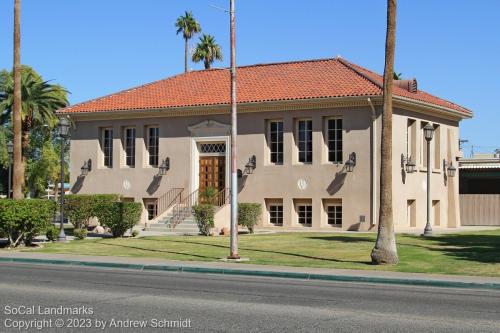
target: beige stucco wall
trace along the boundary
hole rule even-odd
[[[440,151],[439,156],[439,168],[434,167],[435,156],[433,148],[431,148],[431,201],[439,201],[439,227],[434,219],[434,211],[431,207],[431,223],[434,228],[460,227],[458,199],[458,170],[454,178],[446,177],[446,173],[443,167],[443,160],[452,161],[454,166],[458,168],[456,158],[459,153],[458,140],[459,136],[458,127],[458,122],[398,109],[394,112],[393,126],[393,200],[394,218],[396,229],[402,230],[410,228],[407,211],[407,200],[415,200],[415,206],[416,229],[423,229],[426,223],[427,187],[427,169],[422,157],[425,141],[421,130],[422,122],[430,122],[440,127],[440,134],[438,139],[435,135],[433,141],[439,140]],[[410,174],[403,174],[401,166],[401,153],[407,154],[407,139],[406,128],[408,119],[415,119],[417,128],[416,153],[415,159],[417,172]]]
[[[263,205],[261,227],[274,228],[300,229],[305,228],[297,223],[294,202],[301,200],[311,200],[313,208],[313,229],[336,230],[327,224],[323,204],[328,200],[341,200],[343,208],[343,230],[375,230],[371,222],[371,144],[371,113],[369,107],[241,113],[238,119],[238,167],[243,169],[251,154],[257,157],[257,167],[253,173],[245,177],[239,193],[239,202],[257,202]],[[193,144],[189,127],[207,120],[230,125],[229,113],[203,116],[77,121],[72,134],[71,147],[71,181],[74,191],[80,193],[120,193],[141,203],[144,198],[156,198],[175,186],[185,188],[185,196],[193,190],[192,178],[196,168],[193,161]],[[426,174],[420,171],[407,176],[404,185],[401,177],[400,154],[406,151],[406,127],[407,117],[423,118],[441,124],[441,153],[454,159],[458,134],[457,123],[400,110],[395,110],[394,119],[393,174],[394,194],[394,215],[397,229],[407,228],[407,200],[415,199],[418,211],[417,228],[423,227],[425,220],[425,192],[423,188]],[[357,165],[352,173],[341,172],[344,164],[338,165],[327,162],[324,126],[326,117],[343,117],[343,157],[344,163],[352,151],[357,153]],[[158,170],[147,166],[147,156],[144,137],[146,126],[158,125],[160,129],[159,160],[170,156],[170,169],[153,192],[153,179]],[[433,200],[440,200],[441,210],[441,225],[452,225],[458,223],[455,217],[451,222],[448,200],[458,195],[457,175],[445,186],[442,171],[432,174]],[[294,121],[304,118],[313,119],[313,164],[298,164],[294,131]],[[284,122],[284,165],[273,165],[269,163],[266,133],[266,121],[281,118]],[[102,155],[98,139],[102,127],[114,127],[114,164],[112,169],[102,167]],[[136,126],[136,168],[124,167],[124,155],[121,136],[125,126]],[[282,199],[284,208],[284,227],[274,227],[268,223],[268,215],[265,207],[266,199]],[[93,170],[82,180],[77,179],[84,161],[90,158],[93,162]],[[377,144],[377,169],[380,162],[380,115],[376,122]],[[452,138],[452,152],[447,152],[448,130]],[[307,187],[300,190],[297,184],[300,178],[306,181]],[[364,216],[365,222],[360,223],[360,216]],[[229,177],[225,185],[229,188]],[[143,221],[147,215],[144,210]]]

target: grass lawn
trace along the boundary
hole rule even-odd
[[[405,234],[397,236],[398,250],[401,263],[395,266],[375,266],[370,264],[370,253],[375,241],[376,234],[326,233],[293,233],[250,235],[239,235],[239,252],[241,256],[250,258],[249,263],[256,264],[307,267],[384,270],[411,272],[495,276],[500,276],[500,230],[494,230],[440,235],[430,239],[424,239],[419,236]],[[34,250],[40,252],[91,255],[103,255],[158,258],[178,260],[209,261],[216,261],[228,255],[229,237],[177,236],[154,237],[73,241],[65,244],[51,243],[40,249]]]

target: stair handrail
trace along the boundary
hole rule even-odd
[[[184,218],[190,215],[192,211],[192,207],[198,203],[198,194],[199,190],[197,189],[185,197],[178,203],[173,207],[171,221],[170,219],[170,224],[171,228],[175,228],[175,226],[184,220]]]
[[[216,204],[216,211],[218,211],[229,202],[230,194],[230,188],[224,188],[224,189],[218,192],[216,198],[216,200],[214,200]]]
[[[180,202],[182,197],[182,193],[184,190],[184,188],[173,188],[168,191],[158,198],[156,200],[156,210],[157,208],[156,216],[160,216],[176,203]]]

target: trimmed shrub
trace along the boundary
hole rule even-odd
[[[262,209],[261,204],[257,203],[238,203],[238,224],[247,227],[250,233],[254,233],[254,227],[260,219],[262,213]]]
[[[53,242],[57,240],[58,238],[59,232],[59,228],[53,225],[49,225],[46,230],[45,236],[46,235],[48,241]]]
[[[112,212],[110,207],[112,202],[117,202],[121,200],[121,196],[117,194],[94,194],[90,195],[82,194],[76,195],[65,195],[65,209],[66,215],[75,228],[76,229],[80,229],[88,226],[91,219],[96,217],[100,220],[102,218],[107,219]]]
[[[217,197],[219,192],[215,187],[210,186],[210,187],[205,188],[204,191],[200,192],[199,195],[200,203],[203,204],[209,205],[210,204],[216,204]]]
[[[122,237],[126,231],[130,229],[140,222],[142,210],[142,206],[140,203],[132,202],[114,202],[103,208],[103,213],[100,213],[99,219],[101,224],[110,228],[114,237]]]
[[[206,204],[197,205],[193,206],[193,213],[197,223],[199,230],[202,235],[209,236],[210,234],[210,229],[214,227],[215,206]]]
[[[86,238],[87,236],[87,229],[74,229],[73,232],[73,234],[76,240],[82,240]]]
[[[11,200],[13,199],[0,199],[0,234],[8,238],[10,247],[17,247],[22,241],[27,245],[31,245],[33,238],[46,230],[50,224],[55,211],[56,206],[54,202],[49,200],[35,199]]]

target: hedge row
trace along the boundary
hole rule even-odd
[[[10,199],[0,199],[0,238],[8,238],[10,247],[15,247],[23,242],[27,245],[31,245],[33,238],[43,232],[50,226],[56,207],[55,202],[47,200],[35,199],[14,200]]]
[[[262,213],[262,208],[261,204],[255,203],[238,203],[238,224],[247,227],[250,233],[254,233],[254,227],[258,222]],[[215,206],[208,204],[201,204],[193,207],[193,214],[197,223],[201,235],[210,236],[210,229],[214,227]]]
[[[100,224],[110,228],[114,237],[122,237],[126,231],[136,225],[140,220],[142,209],[142,204],[133,202],[122,202],[121,196],[116,194],[77,195],[67,195],[65,199],[65,211],[67,216],[76,229],[81,229],[88,226],[92,219],[97,218]]]

